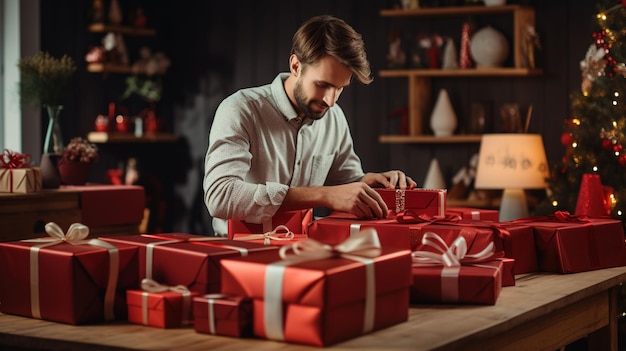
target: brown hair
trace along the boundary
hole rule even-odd
[[[361,83],[368,84],[372,82],[370,65],[368,61],[362,36],[343,20],[327,15],[322,15],[311,18],[302,24],[293,37],[291,53],[296,55],[303,65],[312,64],[325,55],[330,55],[349,68]]]

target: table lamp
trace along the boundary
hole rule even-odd
[[[503,222],[528,217],[528,207],[524,191],[526,189],[537,189],[546,188],[549,171],[542,138],[540,134],[526,134],[504,133],[502,134],[484,134],[481,140],[475,185],[475,189],[504,189],[499,212],[499,221]]]

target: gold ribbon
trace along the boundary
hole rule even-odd
[[[335,246],[323,244],[313,239],[308,239],[289,245],[284,246],[279,249],[280,256],[283,260],[269,264],[265,272],[264,301],[264,319],[265,331],[267,338],[275,340],[284,340],[284,328],[283,311],[282,290],[285,270],[287,266],[301,262],[318,260],[335,257],[340,257],[360,262],[366,265],[366,290],[364,314],[363,334],[372,331],[374,326],[375,312],[375,283],[374,258],[381,254],[381,247],[377,232],[374,228],[366,228],[358,234],[350,237],[343,242]]]
[[[41,248],[57,245],[64,242],[74,245],[86,244],[101,247],[107,249],[109,254],[109,273],[104,302],[104,312],[105,320],[114,320],[114,306],[115,294],[119,272],[119,250],[113,245],[107,242],[97,239],[86,240],[89,234],[89,228],[81,223],[75,223],[71,224],[66,234],[55,222],[50,222],[45,225],[45,230],[49,237],[21,240],[25,242],[37,243],[30,248],[30,269],[31,313],[34,318],[41,319],[41,314],[39,300],[39,252]]]
[[[262,234],[253,234],[241,237],[235,238],[233,239],[244,241],[258,240],[262,239],[265,246],[271,245],[271,240],[280,241],[284,241],[293,240],[295,235],[286,225],[280,225],[271,231],[266,232]]]
[[[171,286],[160,284],[154,280],[149,278],[144,278],[141,283],[141,287],[144,292],[142,292],[142,318],[144,326],[148,324],[148,307],[147,305],[149,293],[160,293],[170,291],[181,294],[183,298],[182,316],[181,317],[182,324],[189,324],[189,319],[191,304],[191,292],[186,286],[182,285]]]

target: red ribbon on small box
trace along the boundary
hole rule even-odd
[[[26,153],[22,154],[9,149],[4,149],[2,156],[0,159],[0,168],[4,168],[2,175],[8,171],[9,173],[9,184],[10,192],[13,192],[13,169],[24,168],[30,168],[30,164],[32,160],[31,154]]]
[[[459,236],[449,247],[440,236],[432,232],[428,232],[423,235],[422,244],[433,248],[438,252],[424,251],[416,251],[412,253],[414,267],[443,266],[441,274],[441,284],[442,300],[448,302],[455,302],[459,300],[459,274],[461,265],[470,265],[488,268],[493,268],[495,267],[478,265],[477,263],[485,262],[494,259],[495,247],[492,241],[480,252],[473,254],[467,254],[467,243],[464,237]]]
[[[160,284],[154,280],[149,278],[144,278],[141,283],[141,287],[144,292],[142,294],[142,321],[144,325],[148,325],[148,297],[149,293],[157,293],[169,291],[180,293],[183,298],[183,303],[181,319],[181,323],[185,325],[189,323],[189,318],[191,307],[191,292],[187,287],[183,285],[169,286]]]

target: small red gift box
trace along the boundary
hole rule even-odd
[[[397,189],[386,189],[374,188],[380,194],[383,200],[387,205],[389,210],[395,213],[407,210],[411,211],[418,215],[441,216],[445,216],[446,212],[446,197],[447,193],[445,189],[409,189],[405,190]]]
[[[108,242],[129,244],[138,247],[139,266],[138,279],[150,278],[167,285],[183,285],[200,294],[220,292],[220,259],[227,257],[244,256],[252,252],[272,250],[276,251],[276,247],[211,237],[180,233],[171,233],[171,234],[101,237],[100,239]]]
[[[252,256],[222,260],[222,293],[253,298],[253,332],[258,337],[280,341],[321,346],[326,346],[408,320],[408,289],[410,282],[410,251],[381,249],[374,229],[363,231],[340,245],[329,247],[309,238],[292,246],[282,246],[280,252],[260,253]],[[290,255],[290,248],[299,248]]]
[[[55,223],[49,223],[45,226],[50,238],[41,238],[12,242],[0,243],[0,312],[75,325],[127,318],[126,290],[139,287],[137,249],[131,245],[107,243],[96,239],[86,240],[89,230],[85,225],[73,224],[65,235]]]
[[[446,245],[443,240],[437,234],[430,232],[425,234],[423,241],[425,245],[435,248],[436,253],[432,251],[413,251],[413,265],[412,270],[413,282],[410,289],[410,303],[482,304],[487,305],[495,305],[502,288],[502,278],[503,260],[493,259],[494,251],[493,244],[487,246],[480,252],[471,255],[467,253],[466,243],[464,237],[458,237],[452,245]]]
[[[252,301],[248,298],[237,296],[232,296],[221,294],[210,294],[193,298],[194,328],[196,332],[206,334],[236,337],[252,337]]]
[[[284,211],[276,213],[271,220],[263,223],[249,223],[244,221],[228,219],[228,238],[232,240],[234,233],[241,234],[247,233],[250,234],[254,234],[270,232],[279,225],[284,225],[294,233],[306,233],[305,231],[308,225],[312,221],[313,215],[313,209],[306,209],[304,210]]]
[[[270,232],[259,234],[241,234],[235,233],[233,236],[233,240],[237,240],[251,242],[266,245],[270,245],[281,246],[293,244],[303,239],[309,238],[307,234],[296,234],[292,232],[284,225],[280,225]]]
[[[199,293],[190,291],[182,285],[174,286],[159,285],[156,281],[149,279],[142,280],[142,290],[127,290],[128,320],[131,323],[139,324],[161,328],[175,328],[190,324],[193,319],[192,308],[193,297],[199,295]]]
[[[446,215],[456,215],[460,216],[463,220],[475,220],[488,221],[499,222],[499,211],[497,210],[484,209],[464,207],[446,207]]]
[[[559,273],[574,273],[626,265],[626,248],[623,229],[621,221],[613,219],[587,218],[571,216],[552,220],[533,221],[529,224],[533,226],[539,258],[540,269],[550,272]]]
[[[362,219],[342,218],[326,217],[311,222],[307,231],[309,237],[318,241],[331,245],[337,245],[363,229],[370,228],[376,229],[382,247],[407,250],[411,248],[410,229],[412,225],[399,223],[394,219]]]
[[[505,257],[507,257],[515,259],[514,274],[519,274],[535,272],[539,271],[539,261],[536,248],[534,231],[531,225],[522,223],[508,222],[501,222],[497,224],[504,229],[501,233],[504,247]]]

